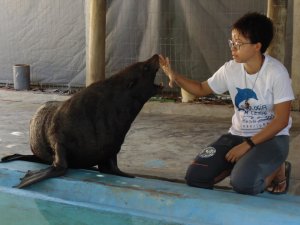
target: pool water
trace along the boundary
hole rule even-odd
[[[162,224],[169,225],[177,225],[180,223],[174,223],[160,220],[156,220],[152,218],[147,218],[121,213],[117,213],[109,211],[101,211],[86,207],[79,206],[39,199],[34,199],[7,193],[0,192],[0,212],[6,212],[1,214],[0,224],[7,225],[74,225],[93,225],[97,224],[102,225],[154,225]]]

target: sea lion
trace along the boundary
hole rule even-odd
[[[118,168],[117,161],[117,155],[120,150],[126,135],[132,123],[146,102],[159,91],[162,87],[153,83],[159,67],[159,58],[157,54],[146,61],[134,63],[111,77],[103,81],[96,82],[74,95],[66,101],[54,101],[48,102],[41,106],[30,121],[30,146],[34,155],[15,155],[4,157],[1,162],[11,161],[17,159],[21,159],[33,161],[42,161],[52,165],[46,169],[35,171],[28,171],[20,183],[15,187],[22,188],[48,178],[60,176],[66,173],[68,168],[89,168],[97,165],[100,172],[129,177],[134,177],[129,174],[123,172]]]

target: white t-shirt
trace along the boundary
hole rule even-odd
[[[273,108],[274,104],[282,103],[283,102],[293,100],[294,96],[289,75],[285,67],[277,60],[269,55],[265,55],[265,59],[262,67],[258,73],[254,75],[247,74],[242,63],[238,63],[232,60],[224,64],[212,77],[208,79],[208,84],[215,93],[220,94],[229,91],[234,107],[234,114],[232,118],[232,125],[229,131],[232,135],[247,136],[252,136],[259,132],[264,127],[274,118],[274,113]],[[276,135],[289,135],[289,130],[292,123],[291,116],[288,125]],[[248,99],[249,107],[247,108],[245,103]]]

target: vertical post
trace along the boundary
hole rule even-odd
[[[268,5],[267,16],[271,19],[272,19],[274,26],[274,37],[272,42],[268,49],[268,54],[276,58],[283,63],[284,63],[285,53],[285,33],[286,29],[287,13],[287,0],[268,0]]]
[[[299,52],[300,44],[300,22],[299,24],[300,16],[300,1],[294,0],[293,3],[294,4],[293,9],[294,9],[293,16],[293,41],[292,62],[292,67],[291,71],[293,84],[293,88],[295,96],[295,101],[293,101],[293,110],[298,111],[300,111],[300,62],[299,64],[300,58],[300,50]]]
[[[87,46],[86,63],[87,69],[86,82],[86,86],[97,81],[105,79],[105,48],[106,26],[106,0],[88,0],[88,6],[89,10],[88,17],[89,15],[88,22],[88,37]]]

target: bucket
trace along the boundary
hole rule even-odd
[[[30,87],[30,65],[24,64],[17,64],[13,66],[13,71],[14,89],[17,90],[28,90]]]
[[[194,101],[196,97],[185,90],[181,88],[181,92],[182,102],[186,103],[188,102],[192,102]]]

